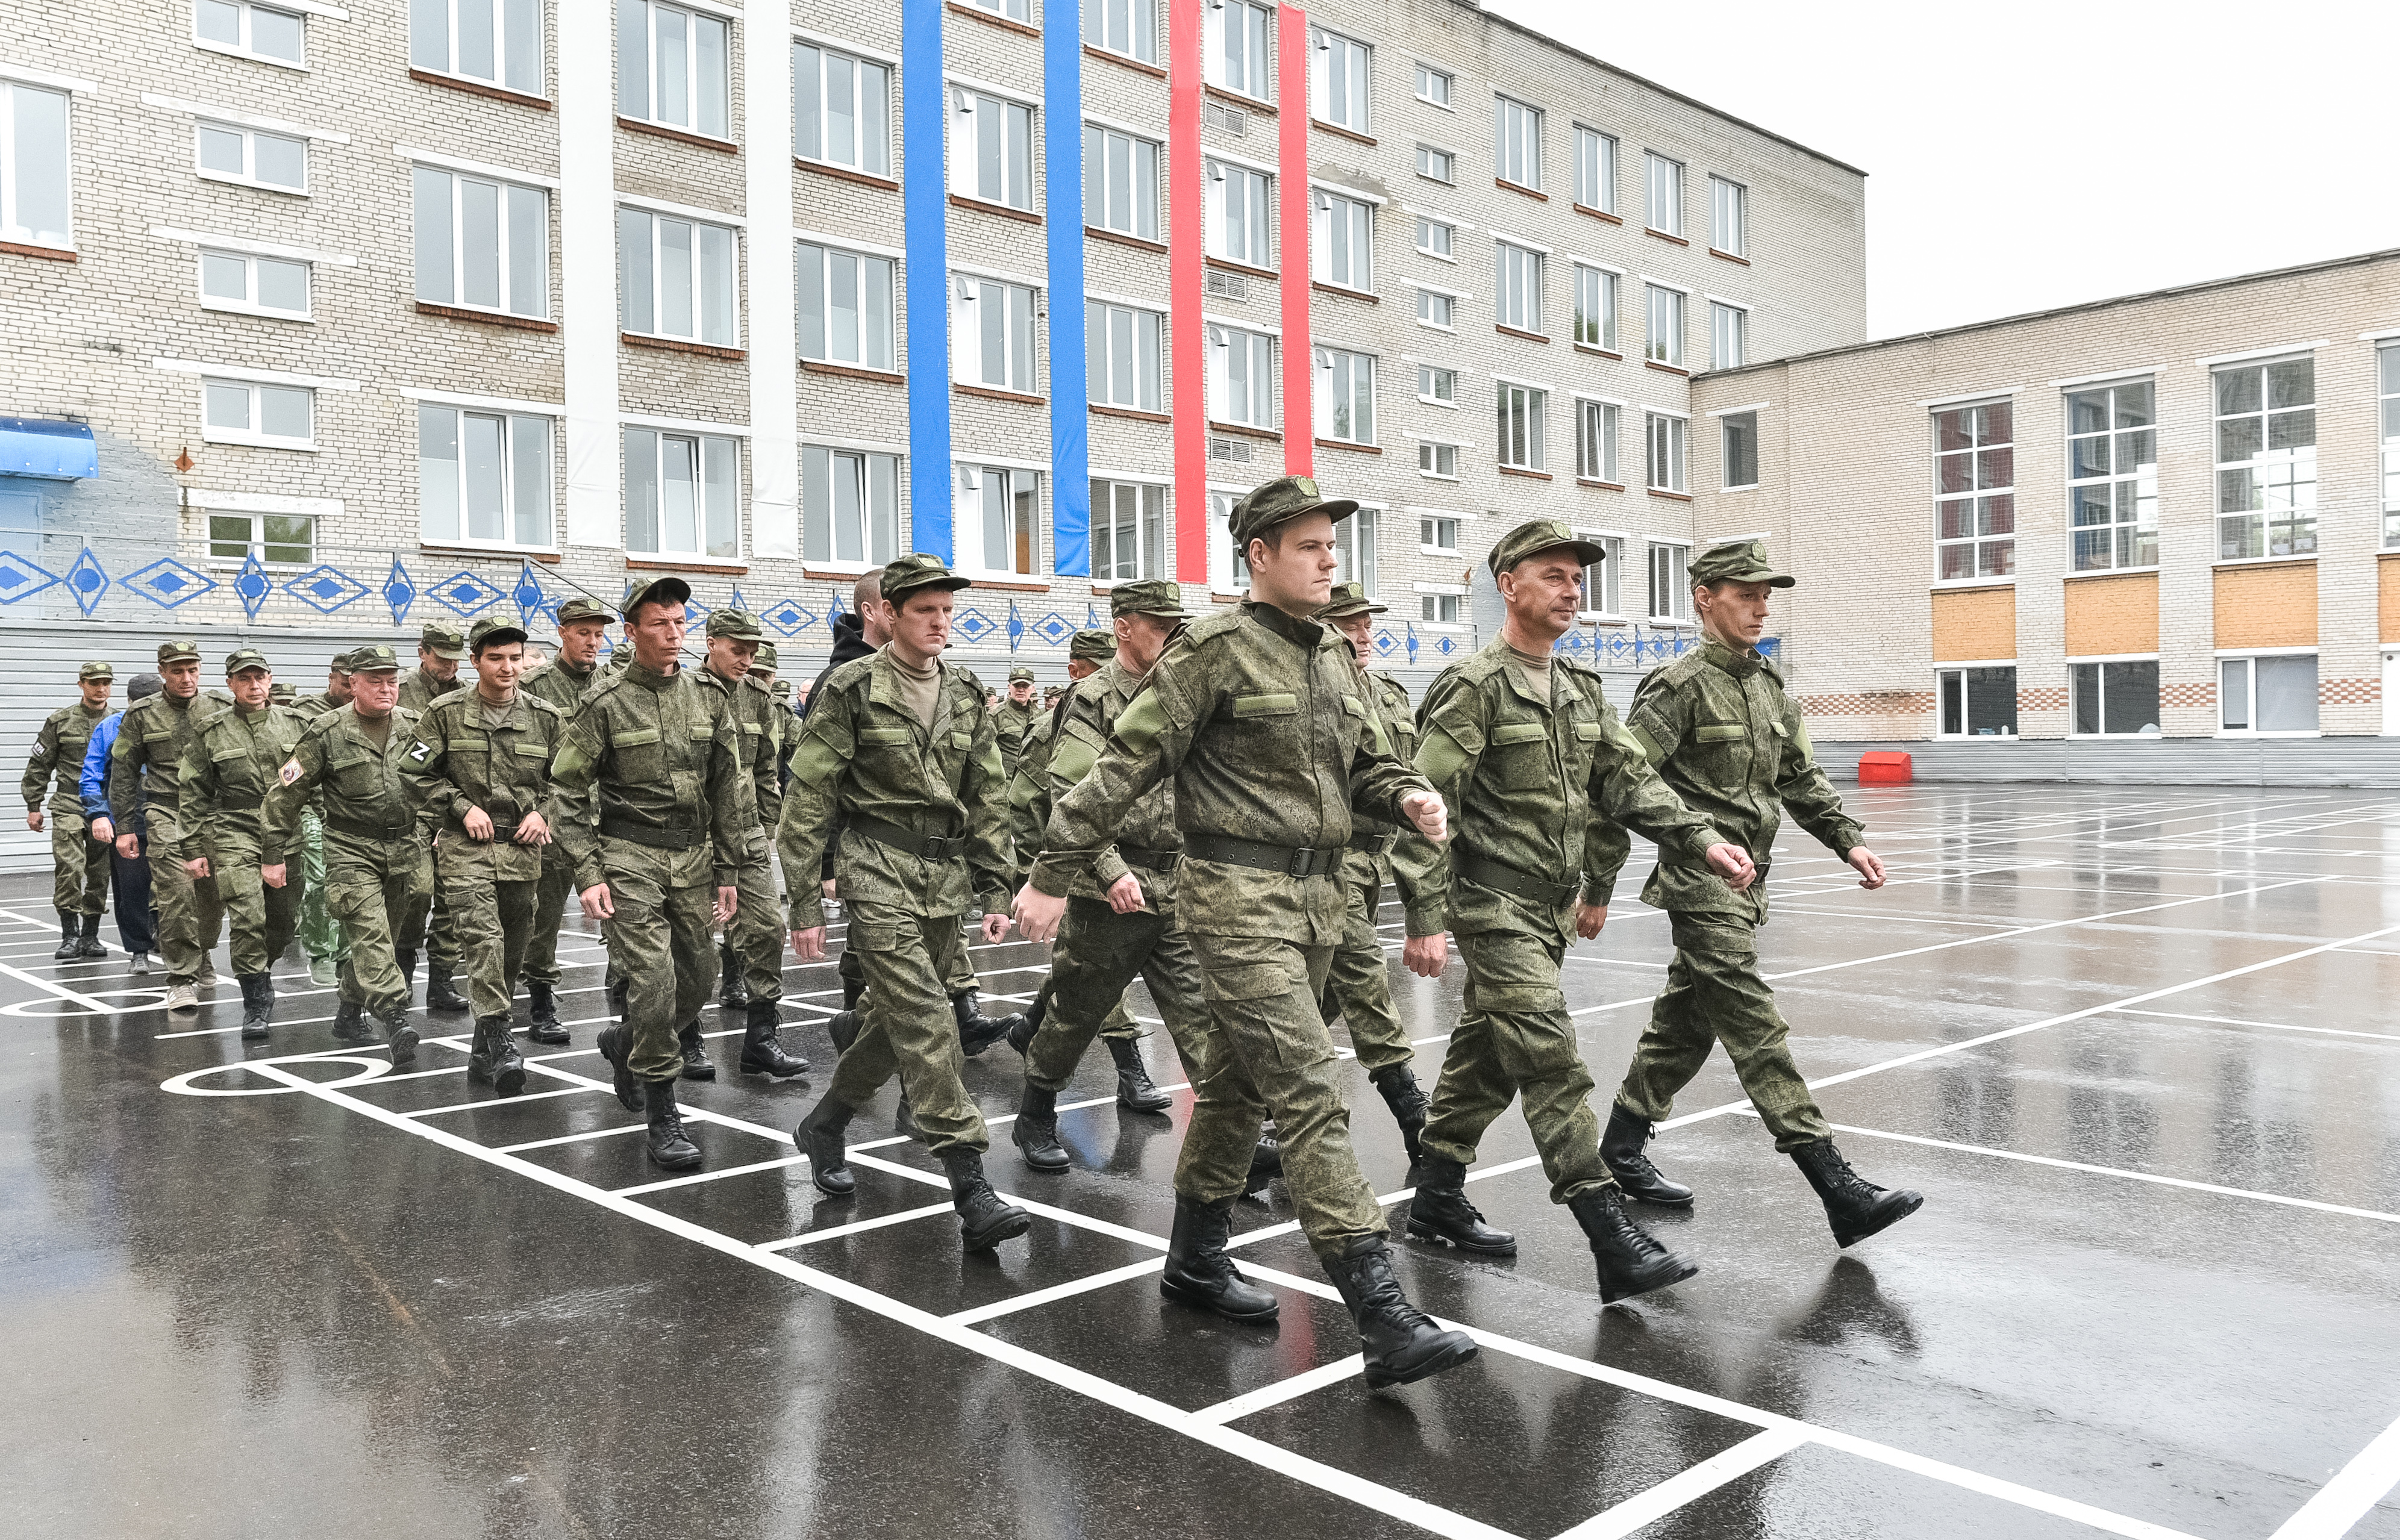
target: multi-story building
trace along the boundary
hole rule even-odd
[[[1815,738],[1836,759],[1854,744],[1910,742],[1920,775],[1981,779],[2050,778],[2400,784],[2400,252],[2384,252],[1713,371],[1695,382],[1695,419],[1711,423],[1698,471],[1699,522],[1710,534],[1770,533],[1802,581],[1786,603],[1783,628]]]

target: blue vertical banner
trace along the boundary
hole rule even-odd
[[[1061,5],[1058,23],[1044,26],[1044,165],[1049,301],[1048,313],[1049,397],[1052,430],[1053,566],[1057,575],[1088,576],[1090,508],[1085,296],[1081,30],[1073,12]]]
[[[953,545],[950,384],[945,139],[948,102],[943,56],[943,0],[902,0],[902,127],[909,421],[911,549],[950,561]]]

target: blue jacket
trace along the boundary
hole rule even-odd
[[[119,833],[145,833],[141,807],[130,810],[130,818],[113,814],[106,794],[112,747],[118,734],[124,714],[120,711],[105,718],[93,731],[80,772],[79,786],[83,811],[88,820],[109,816]]]

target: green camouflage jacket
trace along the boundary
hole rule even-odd
[[[729,711],[741,735],[740,761],[751,776],[754,805],[765,828],[775,828],[780,821],[783,792],[778,759],[778,724],[773,714],[773,695],[763,686],[746,676],[729,682],[703,666],[693,671],[702,683],[717,690],[727,699]]]
[[[424,824],[404,775],[402,756],[416,742],[416,713],[395,707],[386,742],[379,747],[361,724],[353,703],[326,713],[307,723],[290,757],[286,759],[266,799],[261,854],[261,865],[278,865],[295,845],[299,812],[322,787],[317,802],[328,834],[390,842],[424,838]]]
[[[150,838],[176,838],[174,814],[178,807],[181,760],[198,726],[230,706],[204,693],[181,702],[163,691],[128,706],[112,750],[107,796],[112,809],[129,811],[142,805],[146,795]],[[162,828],[157,814],[168,813],[170,822]]]
[[[50,713],[41,727],[22,781],[21,791],[29,811],[42,807],[48,791],[49,811],[81,822],[80,779],[84,758],[92,733],[110,714],[110,708],[89,709],[79,702]]]
[[[228,834],[257,841],[264,833],[266,799],[309,723],[292,709],[270,704],[253,713],[236,708],[221,712],[198,728],[180,762],[183,814],[180,843],[170,852],[181,859],[215,858]]]
[[[1051,735],[1043,774],[1046,784],[1045,803],[1053,808],[1097,765],[1122,714],[1147,683],[1111,659],[1063,698],[1057,728]],[[1113,840],[1073,876],[1073,895],[1103,898],[1109,887],[1129,870],[1135,870],[1156,907],[1162,896],[1172,897],[1172,862],[1165,871],[1152,865],[1129,862],[1123,852],[1180,852],[1183,838],[1176,824],[1174,782],[1164,777],[1136,799],[1128,812],[1113,830]]]
[[[597,665],[579,671],[561,659],[553,658],[548,664],[520,680],[522,690],[546,701],[565,715],[571,715],[583,692],[600,674]]]
[[[1008,784],[1011,839],[1016,886],[1023,885],[1039,852],[1053,804],[1048,770],[1058,709],[1042,713],[1029,731]],[[1070,698],[1075,687],[1070,683]]]
[[[1012,771],[1025,751],[1030,735],[1034,731],[1038,723],[1047,718],[1049,714],[1043,711],[1038,699],[1022,706],[1004,696],[998,707],[989,713],[993,718],[997,741],[1005,769]]]
[[[566,717],[548,702],[521,690],[506,707],[490,708],[473,689],[447,693],[416,719],[414,740],[402,756],[403,775],[441,836],[435,852],[443,877],[479,875],[495,881],[533,881],[540,877],[544,848],[516,843],[512,836],[527,812],[552,817],[550,766],[565,735]],[[470,808],[480,808],[494,825],[491,839],[479,841],[468,835],[463,819]]]
[[[554,835],[575,865],[575,888],[581,893],[606,880],[602,855],[634,863],[635,848],[648,853],[646,865],[666,887],[732,886],[742,864],[765,859],[766,847],[742,753],[741,736],[724,693],[702,683],[691,666],[662,675],[631,661],[621,669],[603,672],[580,699],[551,766],[558,815],[552,820]]]
[[[402,709],[421,714],[438,701],[463,688],[468,678],[464,667],[446,683],[437,681],[420,665],[419,669],[409,674],[402,682],[398,703]]]

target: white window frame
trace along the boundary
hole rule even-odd
[[[1547,254],[1529,246],[1503,238],[1494,241],[1494,313],[1497,325],[1523,333],[1545,334],[1543,295],[1546,280]]]
[[[805,238],[795,243],[796,327],[806,320],[811,306],[807,291],[811,252],[816,252],[817,283],[814,303],[824,338],[816,351],[810,350],[804,333],[798,333],[800,357],[814,361],[893,375],[899,372],[896,320],[902,264],[892,256]],[[836,314],[834,279],[837,258],[856,264],[853,284],[858,347],[856,358],[842,358],[832,350]],[[872,275],[879,266],[882,272],[880,317],[871,310],[869,300],[876,284]],[[880,355],[869,358],[869,337],[880,337],[882,347]]]
[[[2217,736],[2230,738],[2315,738],[2323,735],[2323,661],[2316,647],[2219,651],[2216,656],[2217,674]],[[2311,684],[2308,700],[2314,721],[2309,728],[2259,728],[2259,664],[2304,660],[2311,663]],[[2236,671],[2242,679],[2246,722],[2239,727],[2229,724],[2231,691],[2226,687]]]
[[[1026,212],[1035,211],[1041,127],[1036,104],[984,88],[955,81],[950,84],[950,190],[956,197]],[[990,167],[986,168],[987,135],[1000,136]],[[983,175],[989,169],[995,178],[988,191]]]
[[[1494,174],[1497,181],[1534,192],[1542,189],[1541,141],[1544,109],[1509,96],[1494,93]]]
[[[1746,362],[1748,307],[1723,301],[1711,299],[1711,369],[1723,370],[1741,367]]]
[[[2381,522],[2380,547],[2385,550],[2400,549],[2400,343],[2385,342],[2377,348],[2379,436],[2380,442]],[[2387,712],[2400,710],[2400,703],[2386,690]]]
[[[235,251],[203,244],[195,256],[196,291],[201,309],[305,322],[313,321],[314,263],[302,259]],[[266,306],[257,299],[259,263],[272,262],[300,269],[304,292],[303,306],[297,310]],[[245,297],[237,301],[211,294],[208,288],[208,269],[211,260],[241,264],[244,274]]]
[[[1415,218],[1415,249],[1419,253],[1435,260],[1455,265],[1456,226],[1453,223],[1429,214],[1417,214]]]
[[[1031,0],[961,0],[962,4],[1010,20],[1029,24],[1032,24]]]
[[[953,378],[955,382],[1031,397],[1042,395],[1043,361],[1040,343],[1044,305],[1042,289],[999,277],[957,270],[951,279]],[[989,361],[983,357],[981,307],[996,300],[1004,301],[1002,329],[1002,357],[997,380],[989,377]]]
[[[195,175],[200,179],[253,188],[293,197],[311,197],[308,135],[276,132],[202,116],[195,123],[193,159]],[[258,141],[262,138],[297,143],[300,150],[301,184],[294,185],[265,180],[258,175]],[[211,132],[238,135],[242,140],[243,172],[234,173],[206,166],[202,160],[203,135]]]
[[[1462,514],[1422,511],[1419,514],[1420,535],[1418,549],[1422,554],[1444,557],[1453,557],[1460,553],[1462,533],[1467,521]]]
[[[1579,396],[1573,399],[1575,416],[1576,473],[1578,480],[1618,487],[1624,486],[1621,464],[1622,403],[1596,397]]]
[[[1272,430],[1275,428],[1279,396],[1276,388],[1278,339],[1269,333],[1218,321],[1206,322],[1207,356],[1207,407],[1209,421]],[[1233,415],[1233,349],[1238,345],[1243,350],[1243,376],[1251,409],[1249,416]],[[1255,378],[1261,361],[1264,361],[1266,378],[1262,385]]]
[[[1373,292],[1373,241],[1377,210],[1371,201],[1315,186],[1310,191],[1314,239],[1311,243],[1313,281],[1360,293]]]
[[[2151,666],[2153,682],[2160,695],[2159,711],[2163,712],[2164,683],[2159,680],[2159,657],[2154,653],[2089,657],[2070,657],[2066,660],[2068,701],[2066,731],[2069,738],[2105,738],[2124,739],[2155,738],[2161,733],[2107,731],[2108,671],[2112,667],[2146,663]],[[2079,670],[2087,666],[2096,668],[2095,680],[2099,689],[2098,716],[2103,729],[2089,733],[2079,729],[2076,698]],[[2162,729],[2162,722],[2150,724]]]
[[[1733,256],[1748,258],[1748,187],[1744,184],[1712,173],[1711,180],[1711,249]]]
[[[803,440],[801,446],[801,559],[811,566],[842,572],[864,572],[882,567],[900,552],[903,458],[894,452]],[[854,537],[855,556],[841,555],[845,535]],[[842,508],[841,494],[846,485],[854,501],[849,509]]]
[[[1619,143],[1616,137],[1580,123],[1574,124],[1575,180],[1574,200],[1576,206],[1613,215],[1618,211],[1616,188]]]
[[[544,320],[552,319],[549,239],[552,199],[552,190],[538,184],[423,160],[412,161],[412,216],[415,220],[418,177],[430,174],[446,178],[449,195],[448,221],[451,236],[449,262],[453,283],[449,298],[429,299],[422,292],[424,274],[416,273],[414,294],[418,300],[457,308]],[[498,306],[479,305],[463,297],[467,263],[465,220],[461,211],[463,185],[486,184],[498,189],[495,263],[502,293]],[[541,249],[532,266],[540,281],[539,308],[532,310],[513,308],[512,272],[514,255],[511,207],[514,193],[529,193],[541,198]],[[415,234],[411,264],[421,252],[423,237],[421,230]]]
[[[1645,542],[1645,599],[1649,610],[1648,622],[1654,625],[1686,626],[1692,624],[1689,570],[1690,544],[1686,542],[1652,538]]]
[[[1172,579],[1174,560],[1169,512],[1170,488],[1165,482],[1096,473],[1092,478],[1090,509],[1091,579],[1096,586],[1141,579]],[[1121,495],[1129,495],[1133,505],[1128,522],[1117,505]],[[1131,544],[1133,559],[1129,565],[1122,558],[1126,543]],[[1131,529],[1129,540],[1118,538],[1118,530]]]
[[[1756,408],[1717,414],[1719,422],[1721,490],[1731,491],[1753,489],[1759,485],[1759,414]],[[1742,423],[1748,435],[1752,474],[1746,482],[1734,480],[1734,436]]]
[[[1274,102],[1277,70],[1275,48],[1276,21],[1272,8],[1245,0],[1207,0],[1203,7],[1204,78],[1207,84],[1236,95],[1269,103]],[[1226,29],[1229,20],[1237,17],[1243,25],[1240,35],[1245,43],[1241,79],[1235,80],[1227,52]]]
[[[615,98],[616,116],[727,143],[735,143],[731,81],[735,43],[733,16],[716,8],[674,4],[669,0],[618,0],[615,47],[618,84]],[[657,48],[656,15],[663,10],[686,20],[683,85],[688,122],[662,116],[660,83],[664,63]],[[720,71],[714,82],[714,102],[703,72],[700,39],[707,28],[721,29]],[[627,101],[634,69],[625,55],[634,33],[631,20],[639,15],[641,100],[638,111]],[[712,105],[724,117],[721,128],[709,117]]]
[[[858,173],[889,179],[893,178],[892,86],[893,64],[866,51],[805,36],[793,38],[792,143],[795,158],[812,164],[837,167]],[[838,69],[847,75],[852,106],[851,119],[853,158],[845,161],[834,154],[830,96],[826,88]],[[815,55],[814,83],[817,111],[805,116],[800,105],[801,80],[810,54]],[[802,146],[801,125],[806,117],[813,117],[819,153],[811,154]],[[880,104],[870,111],[866,103],[879,97]]]
[[[1417,398],[1421,402],[1454,411],[1458,406],[1457,392],[1458,371],[1452,367],[1419,361],[1419,377]],[[1446,377],[1451,388],[1447,397],[1438,394],[1438,387]]]
[[[1652,408],[1645,411],[1645,485],[1649,490],[1688,495],[1689,422],[1685,416]]]
[[[1687,325],[1686,309],[1688,295],[1670,286],[1651,282],[1646,284],[1645,360],[1680,369],[1684,366],[1684,334]]]
[[[1085,338],[1089,403],[1152,413],[1162,413],[1166,320],[1165,312],[1087,296]],[[1126,379],[1117,379],[1120,335],[1127,348]]]
[[[1336,584],[1357,581],[1370,599],[1377,593],[1381,504],[1362,503],[1349,518],[1335,523],[1334,534],[1337,566],[1331,580]]]
[[[1363,351],[1320,344],[1314,346],[1315,389],[1313,395],[1316,416],[1314,430],[1317,438],[1338,443],[1375,445],[1377,355]],[[1348,383],[1346,396],[1338,391],[1337,380]],[[1364,398],[1363,432],[1359,406]]]
[[[1157,13],[1155,0],[1083,0],[1083,41],[1098,51],[1154,65],[1158,62]],[[1110,29],[1122,21],[1126,46],[1121,47],[1108,37]]]
[[[1212,593],[1222,594],[1247,594],[1251,586],[1245,549],[1235,546],[1230,531],[1230,513],[1234,505],[1249,488],[1210,483],[1207,489],[1209,530],[1209,577]]]
[[[1575,300],[1573,317],[1573,341],[1578,346],[1620,355],[1618,313],[1620,303],[1621,275],[1614,270],[1587,261],[1574,263]]]
[[[1681,239],[1684,236],[1684,163],[1656,152],[1645,150],[1645,225],[1648,229]],[[1663,211],[1671,223],[1664,225],[1658,223]]]
[[[2212,455],[2216,470],[2215,528],[2217,562],[2306,559],[2317,555],[2322,541],[2322,469],[2319,458],[2323,398],[2312,351],[2218,366],[2211,371]],[[2310,399],[2305,406],[2274,406],[2270,392],[2276,370],[2304,362],[2310,369]],[[2224,380],[2242,375],[2259,375],[2260,406],[2254,411],[2228,413],[2218,410]],[[2222,458],[2228,423],[2257,417],[2261,429],[2258,453],[2238,459]],[[2279,451],[2271,447],[2277,420],[2304,413],[2310,417],[2309,443]],[[2229,510],[2226,506],[2230,474],[2249,477],[2255,488],[2250,510]],[[2236,519],[2256,526],[2255,552],[2234,552],[2226,531]],[[2276,551],[2276,514],[2296,515],[2282,519],[2290,549]],[[2281,467],[2292,472],[2280,484],[2266,479]],[[2284,501],[2278,507],[2276,491],[2284,493]]]
[[[1520,381],[1495,379],[1495,457],[1500,467],[1541,472],[1547,472],[1547,388]]]
[[[411,69],[547,101],[543,0],[495,0],[486,7],[491,25],[490,48],[495,69],[491,75],[478,75],[462,67],[462,39],[459,24],[460,0],[409,0],[409,55]],[[439,62],[420,54],[420,45],[434,41],[418,31],[437,12],[440,18]],[[522,22],[527,10],[531,12],[532,38],[512,37],[512,22]],[[511,83],[512,73],[521,82],[524,66],[529,62],[533,84]],[[530,59],[524,58],[529,46]]]
[[[440,401],[418,401],[417,404],[418,530],[426,544],[508,551],[548,552],[557,550],[556,422],[547,415],[479,408]],[[467,431],[470,418],[494,419],[498,424],[501,526],[508,538],[487,538],[470,534]],[[437,534],[428,526],[425,434],[428,414],[447,415],[455,455],[456,533]],[[520,459],[519,435],[537,423],[542,434],[539,457],[541,507],[531,514],[548,536],[539,542],[514,538],[525,511],[520,505],[527,490],[520,482],[520,473],[535,462]]]
[[[1454,585],[1435,585],[1420,583],[1415,585],[1420,603],[1419,625],[1437,631],[1462,631],[1466,629],[1467,594]]]
[[[1456,179],[1456,152],[1420,142],[1416,147],[1416,173],[1420,178],[1444,185],[1454,185]]]
[[[1455,313],[1459,297],[1451,292],[1419,285],[1417,289],[1417,320],[1419,325],[1430,329],[1451,333],[1455,333]]]
[[[2012,580],[2015,571],[2014,548],[2019,537],[2013,470],[2013,402],[2008,397],[1944,403],[1933,408],[1929,422],[1934,465],[1936,582],[1964,582]],[[1967,429],[1973,442],[1962,449],[1942,449],[1942,418],[1957,413],[1971,414]],[[1947,506],[1957,502],[1970,506],[1969,534],[1944,538],[1942,525]],[[1992,469],[1984,457],[1988,452],[2004,448],[2010,452],[2010,473],[2006,483],[1982,484]],[[1983,442],[1988,426],[1982,416],[1997,407],[2010,412],[2009,437]],[[2009,530],[1985,533],[1986,514],[1984,500],[2005,498]],[[1964,456],[1967,485],[1945,493],[1942,487],[1946,462]],[[1963,547],[1970,552],[1970,572],[1944,577],[1943,564],[1946,552]],[[1998,569],[1986,571],[1985,546],[1993,547]]]
[[[957,534],[958,569],[1003,579],[1030,579],[1048,575],[1051,556],[1045,542],[1044,473],[1035,467],[964,456],[953,461],[952,471]],[[1004,547],[1024,547],[1024,565],[989,565],[985,558],[992,532],[985,501],[993,490],[995,477],[1004,502],[1000,511],[1000,535]],[[1032,528],[1026,529],[1020,520],[1019,477],[1030,483]],[[1007,553],[1003,563],[1016,564],[1017,557]]]
[[[1370,108],[1373,49],[1369,44],[1330,29],[1313,26],[1309,29],[1310,62],[1309,111],[1314,120],[1362,135],[1371,135]],[[1346,101],[1338,104],[1333,102],[1337,75]]]
[[[2071,573],[2156,570],[2160,538],[2157,391],[2155,379],[2145,375],[2065,390],[2061,407],[2066,440],[2068,563]],[[2119,392],[2136,388],[2148,391],[2151,403],[2147,428],[2118,429]],[[2107,425],[2088,433],[2077,430],[2076,402],[2084,397],[2098,397]],[[2106,461],[2105,469],[2089,475],[2078,475],[2080,443],[2095,439]],[[2148,438],[2151,461],[2120,469],[2118,457],[2129,439]],[[2077,522],[2084,497],[2096,492],[2107,504],[2109,519],[2105,525]],[[2086,560],[2085,536],[2100,536],[2106,543],[2105,559]],[[2149,549],[2148,561],[2120,559],[2129,546],[2137,550],[2146,538]]]
[[[201,375],[202,442],[303,452],[316,452],[319,417],[316,388],[214,375]],[[264,392],[271,389],[296,393],[307,401],[310,431],[303,436],[270,434],[261,427],[265,406]],[[220,390],[239,390],[247,393],[247,426],[239,429],[217,426],[210,421],[210,393]]]
[[[1585,566],[1584,606],[1577,619],[1588,621],[1626,620],[1622,601],[1623,573],[1628,538],[1622,532],[1588,530],[1578,530],[1578,537],[1601,545],[1607,553],[1603,561]]]
[[[74,217],[75,186],[74,171],[75,112],[70,89],[38,86],[26,81],[0,77],[0,240],[53,250],[75,251]],[[64,129],[61,137],[62,162],[57,169],[63,185],[66,229],[56,232],[37,231],[22,221],[15,95],[18,91],[57,97]]]
[[[203,4],[210,0],[194,0],[191,39],[196,48],[287,69],[305,70],[310,68],[307,12],[299,7],[265,4],[258,0],[213,0],[217,6],[239,10],[239,42],[231,43],[203,36],[199,29]],[[262,10],[293,20],[300,41],[299,57],[293,60],[256,50],[253,13]]]
[[[739,437],[628,422],[620,429],[625,470],[621,489],[625,527],[623,549],[631,555],[670,558],[697,565],[741,562],[743,554],[741,528],[743,509],[742,444]],[[666,459],[669,443],[690,444],[695,550],[670,548],[666,543],[664,496]],[[658,501],[652,511],[658,537],[654,546],[636,547],[632,540],[635,515],[633,477],[636,433],[649,436],[651,485]],[[709,551],[712,487],[720,489],[730,507],[732,538],[730,551]],[[712,468],[731,470],[730,486],[711,475]]]
[[[1425,479],[1456,483],[1459,479],[1458,466],[1463,445],[1452,441],[1418,437],[1418,473]],[[1455,553],[1455,544],[1439,553]],[[1440,468],[1446,456],[1450,468],[1447,471]],[[1422,547],[1431,554],[1434,547]],[[1454,523],[1457,516],[1452,515],[1451,519]]]
[[[2014,742],[2019,735],[2018,665],[2014,660],[1999,660],[1992,661],[1946,664],[1937,667],[1934,712],[1934,737],[1941,741],[1960,742],[1985,740],[1998,743]],[[2005,731],[1979,732],[1973,713],[1970,674],[2005,669],[2010,675],[2010,722]],[[1951,731],[1946,725],[1952,681],[1956,680],[1960,730]]]
[[[1233,160],[1213,157],[1204,159],[1204,249],[1206,255],[1261,271],[1275,271],[1275,175]],[[1250,234],[1238,253],[1229,248],[1234,227],[1229,211],[1238,194],[1243,209],[1243,228]],[[1241,4],[1244,0],[1227,0],[1227,4]]]
[[[1159,141],[1125,129],[1087,120],[1084,126],[1084,220],[1086,226],[1150,241],[1159,240],[1165,147]],[[1124,147],[1126,180],[1123,210],[1116,208],[1113,153],[1120,143]]]
[[[1416,100],[1445,111],[1454,111],[1455,75],[1418,60],[1414,64],[1412,75],[1412,91]],[[1429,78],[1439,82],[1439,94],[1430,94],[1426,89]]]
[[[202,516],[206,566],[219,568],[242,566],[253,555],[268,568],[284,571],[303,571],[317,566],[317,520],[320,515],[315,512],[268,512],[197,503],[192,505]],[[265,523],[271,519],[299,519],[308,527],[306,541],[267,539]],[[231,536],[221,537],[215,528],[220,521],[240,521],[247,528],[239,541],[244,549],[239,557],[218,550],[221,545],[236,543]],[[275,548],[287,549],[301,545],[306,547],[308,554],[299,559],[268,556],[267,552]]]
[[[620,329],[625,333],[736,350],[743,348],[742,234],[736,227],[620,202],[616,212],[619,247]],[[663,254],[668,225],[687,227],[692,328],[689,333],[666,330],[668,276]],[[635,326],[626,309],[632,299],[632,271],[628,265],[628,216],[638,220],[648,241],[647,261],[650,277],[649,327]],[[710,276],[702,271],[702,252],[712,235],[723,244],[722,271],[715,278],[724,285],[721,320],[730,329],[719,337],[707,336]]]

